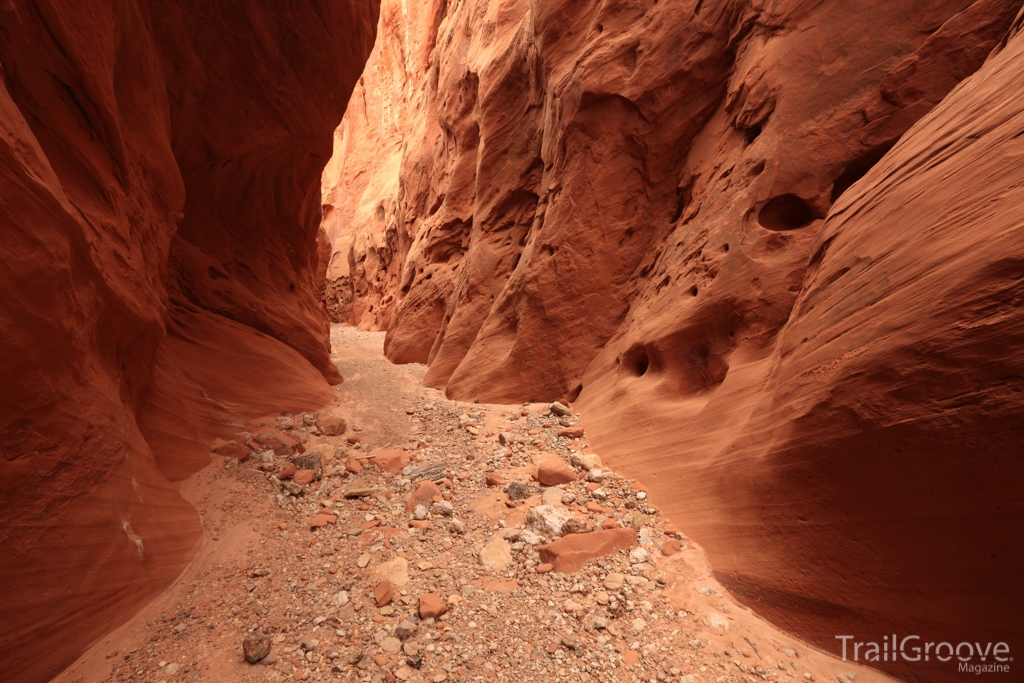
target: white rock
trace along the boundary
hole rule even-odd
[[[708,629],[714,633],[720,634],[729,629],[728,621],[723,617],[715,613],[709,613],[700,620]]]
[[[529,529],[519,530],[518,536],[518,540],[533,546],[540,545],[544,541],[543,537]]]
[[[570,512],[560,507],[556,507],[549,505],[542,505],[529,509],[527,516],[527,521],[539,533],[554,537],[560,537],[563,524],[573,516]]]
[[[646,548],[638,547],[629,552],[630,564],[638,564],[646,562],[649,558],[650,554]]]
[[[454,514],[454,506],[448,501],[442,501],[444,500],[433,503],[433,513],[443,516],[449,517]]]
[[[588,481],[595,482],[599,483],[603,481],[605,477],[604,471],[595,468],[588,471],[587,477]]]
[[[336,594],[335,598],[335,602],[338,606],[342,606],[347,605],[350,599],[349,595],[347,591],[341,591]]]

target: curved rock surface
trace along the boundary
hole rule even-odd
[[[374,131],[386,130],[387,155],[336,154],[323,182],[335,253],[350,265],[353,323],[387,331],[386,353],[393,362],[429,362],[426,381],[454,398],[499,401],[569,399],[585,416],[587,435],[611,464],[650,484],[653,497],[708,550],[722,581],[759,611],[832,652],[839,633],[911,632],[938,640],[1020,641],[1021,591],[1010,583],[1023,558],[1018,450],[1021,362],[1016,284],[1020,247],[1010,226],[1021,211],[1019,162],[1020,0],[935,0],[919,3],[702,0],[660,3],[585,2],[443,4],[433,41],[421,24],[396,24],[375,49],[377,96],[351,107],[339,135],[358,127],[373,150]],[[952,680],[956,667],[880,662],[876,665],[909,680]],[[401,70],[382,67],[401,44],[410,46]],[[409,64],[426,65],[427,79],[415,79]]]
[[[197,514],[170,483],[209,462],[209,437],[248,415],[321,403],[332,394],[325,380],[340,381],[329,357],[326,316],[318,300],[316,239],[320,208],[316,181],[330,153],[330,138],[373,41],[377,7],[373,2],[217,3],[171,0],[83,3],[51,0],[0,7],[0,218],[6,242],[0,258],[2,342],[0,424],[0,667],[6,680],[47,681],[93,640],[169,583],[191,557],[202,532]]]

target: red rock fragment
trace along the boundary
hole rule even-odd
[[[343,416],[340,408],[335,407],[321,411],[317,416],[316,420],[322,432],[325,436],[340,436],[344,434],[347,428],[347,423]]]
[[[370,453],[371,457],[371,462],[382,470],[394,474],[399,474],[410,462],[409,454],[405,451],[394,449],[389,449],[385,450],[377,450]]]
[[[566,573],[578,572],[586,561],[607,555],[617,551],[630,548],[636,545],[636,532],[632,529],[611,529],[582,534],[573,534],[562,537],[551,543],[536,547],[542,562],[553,564],[555,571]]]
[[[254,437],[254,441],[264,448],[272,450],[276,454],[282,456],[290,456],[296,453],[301,453],[305,451],[304,447],[299,439],[274,428],[266,427],[260,429]]]
[[[557,436],[575,439],[580,438],[584,435],[584,429],[581,425],[577,427],[564,428],[558,431]]]
[[[278,473],[277,478],[282,481],[288,479],[292,478],[296,473],[297,469],[294,463],[290,462],[285,463],[280,472]]]
[[[491,487],[502,486],[508,483],[506,478],[500,474],[495,472],[487,474],[486,481],[486,486]]]
[[[337,519],[336,515],[319,513],[310,521],[310,526],[313,528],[319,528],[327,526],[327,525],[336,523]]]
[[[301,486],[304,486],[312,483],[315,477],[315,472],[312,470],[297,470],[293,476],[293,481]]]
[[[437,618],[446,613],[448,610],[447,606],[440,596],[432,593],[428,593],[419,595],[419,614],[422,619],[433,618]]]
[[[248,460],[250,456],[250,449],[246,446],[236,440],[230,440],[214,445],[213,452],[224,457],[230,457],[243,462]]]
[[[547,486],[552,486],[569,483],[576,479],[576,473],[574,469],[557,458],[549,458],[542,461],[539,465],[536,472],[535,477],[540,484]]]
[[[440,496],[440,489],[431,481],[420,481],[407,501],[405,508],[407,513],[412,513],[417,506],[421,505],[429,509],[435,496]]]
[[[374,599],[376,607],[382,607],[388,604],[393,599],[394,593],[394,587],[391,581],[385,580],[378,584],[374,590]]]
[[[661,546],[661,553],[667,556],[673,555],[681,551],[681,541],[676,539],[670,539]]]

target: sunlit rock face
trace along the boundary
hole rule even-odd
[[[385,1],[374,56],[335,139],[335,156],[324,177],[325,224],[351,305],[345,319],[364,328],[387,329],[386,353],[393,362],[428,362],[427,382],[457,399],[501,401],[568,399],[582,412],[591,444],[614,466],[645,481],[678,525],[704,545],[723,581],[749,606],[823,647],[838,653],[837,633],[914,632],[938,640],[1018,640],[1021,592],[1011,581],[1022,572],[1020,427],[1019,259],[1020,182],[1020,0],[881,2],[483,2],[468,1],[409,9]],[[951,680],[956,667],[878,661],[877,665],[911,681]]]
[[[125,618],[178,575],[202,536],[198,517],[172,484],[209,462],[209,439],[256,412],[314,406],[332,396],[327,380],[340,381],[329,359],[327,319],[320,302],[316,238],[320,216],[318,179],[331,151],[331,137],[373,43],[378,8],[374,2],[210,3],[176,0],[77,3],[55,0],[0,7],[0,218],[6,242],[0,256],[0,346],[0,492],[0,665],[5,679],[32,682],[49,680],[105,631]]]

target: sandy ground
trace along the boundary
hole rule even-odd
[[[234,681],[242,682],[327,681],[666,681],[688,683],[776,681],[828,681],[868,683],[892,680],[874,671],[837,660],[772,627],[738,603],[714,580],[701,549],[657,513],[640,484],[605,471],[603,482],[588,484],[578,467],[575,481],[543,488],[530,478],[539,461],[554,457],[566,464],[588,450],[585,439],[557,437],[558,429],[579,425],[576,417],[552,417],[547,405],[507,406],[456,403],[421,385],[423,365],[393,366],[382,355],[383,335],[335,325],[332,330],[334,359],[346,380],[335,391],[350,424],[345,436],[327,438],[302,431],[308,446],[327,443],[336,456],[323,467],[323,477],[292,496],[274,476],[287,459],[255,456],[245,464],[215,456],[210,465],[179,485],[181,493],[201,513],[206,534],[197,556],[172,587],[119,628],[103,637],[55,681],[63,683]],[[638,535],[641,558],[622,550],[588,560],[578,573],[551,572],[530,533],[529,510],[543,502],[562,510],[590,529],[630,528]],[[411,523],[406,502],[417,487],[415,469],[433,465],[439,473],[426,519]],[[241,641],[254,631],[271,637],[271,656],[257,665],[245,662]],[[409,461],[409,468],[392,474],[373,465],[368,454],[383,448]],[[420,618],[420,597],[435,594],[448,611],[438,618]],[[522,498],[501,487],[484,484],[488,473],[522,484]],[[311,522],[328,511],[337,519],[322,528],[311,528]],[[393,596],[378,607],[385,580]],[[345,463],[363,466],[358,474],[345,470]]]

